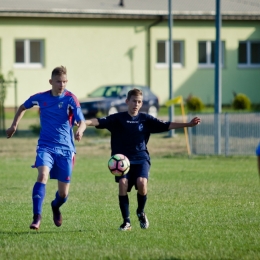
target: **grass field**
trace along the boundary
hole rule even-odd
[[[149,144],[152,161],[146,212],[150,222],[149,230],[141,230],[135,212],[137,204],[135,191],[129,193],[132,228],[131,232],[121,232],[117,230],[122,221],[118,205],[117,188],[112,175],[108,172],[106,163],[109,157],[109,139],[96,137],[88,133],[77,146],[77,155],[68,203],[62,207],[63,225],[59,228],[53,225],[50,204],[56,191],[56,182],[52,180],[48,182],[41,227],[39,232],[31,231],[29,225],[32,219],[31,191],[36,179],[36,170],[30,168],[35,158],[35,146],[38,138],[28,135],[19,134],[9,140],[0,137],[0,259],[54,259],[103,259],[152,259],[156,260],[213,259],[260,259],[260,219],[259,182],[255,157],[215,157],[199,156],[187,158],[183,134],[179,133],[175,138],[167,138],[163,135],[153,135]]]

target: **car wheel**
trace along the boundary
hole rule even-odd
[[[108,115],[114,114],[119,112],[118,111],[116,107],[111,107],[108,111]]]
[[[154,106],[150,106],[148,110],[148,114],[154,117],[157,117],[158,113],[158,109]]]

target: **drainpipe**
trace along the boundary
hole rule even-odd
[[[149,25],[148,24],[147,35],[147,85],[150,89],[151,87],[151,27],[152,27],[162,22],[163,20],[163,16],[160,16],[158,20]]]

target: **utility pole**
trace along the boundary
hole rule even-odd
[[[222,58],[221,37],[221,25],[222,21],[221,16],[221,0],[216,0],[216,16],[215,20],[216,26],[216,31],[215,52],[215,92],[214,119],[215,125],[214,130],[215,128],[214,139],[214,146],[215,154],[221,155],[221,122],[220,118],[222,107],[222,96],[221,75]]]
[[[168,0],[168,18],[169,36],[169,76],[169,100],[173,99],[173,89],[172,76],[172,72],[173,54],[173,49],[172,30],[173,19],[172,12],[172,0]],[[174,105],[170,105],[172,106],[169,106],[169,120],[170,122],[174,121]],[[172,137],[174,134],[174,130],[170,130],[169,133],[169,137]]]

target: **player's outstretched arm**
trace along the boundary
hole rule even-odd
[[[90,119],[86,120],[86,125],[89,126],[98,126],[99,124],[99,122],[97,118],[92,118],[94,119]]]
[[[86,128],[86,124],[85,121],[81,121],[77,123],[78,128],[76,132],[75,133],[75,139],[78,141],[80,141],[82,138],[84,132]]]
[[[171,130],[171,129],[175,129],[187,127],[193,127],[199,124],[200,124],[201,120],[199,119],[201,118],[195,117],[188,123],[183,123],[171,122],[168,129]]]
[[[26,110],[26,109],[23,104],[22,104],[18,109],[14,117],[13,123],[12,123],[11,127],[6,130],[7,138],[11,138],[15,132],[17,128],[19,123],[23,116]]]

